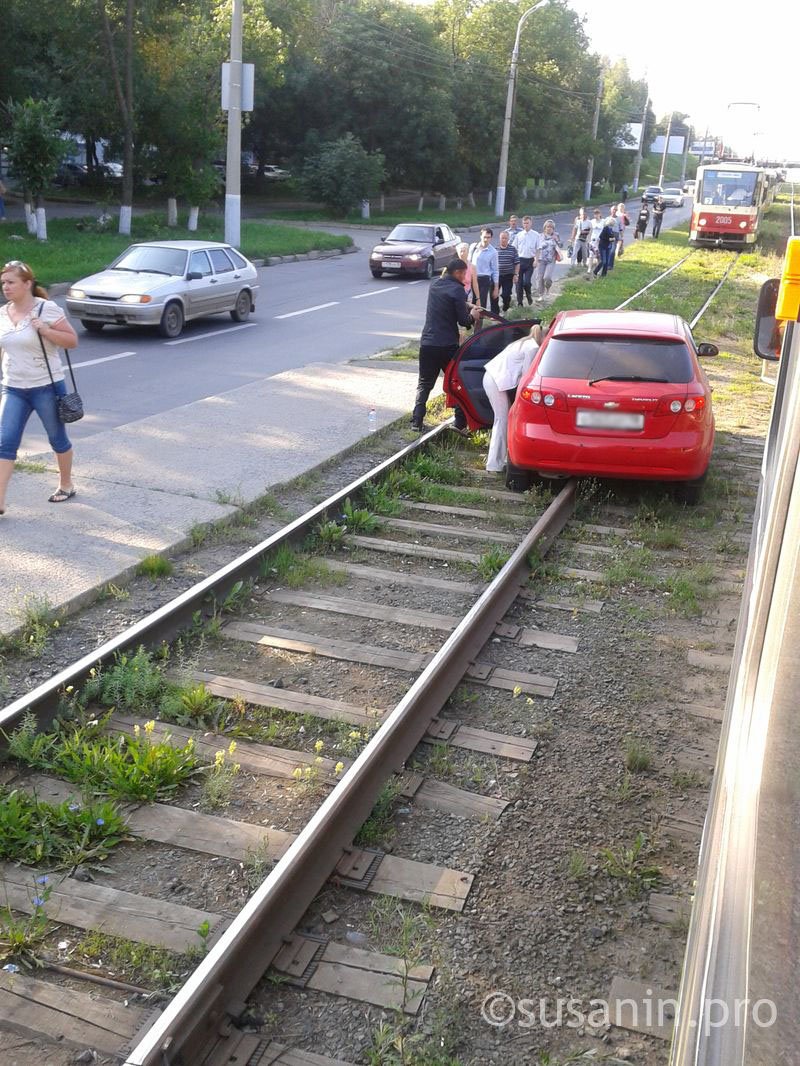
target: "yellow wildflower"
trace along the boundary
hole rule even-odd
[[[149,736],[152,734],[155,728],[155,721],[151,720],[146,722],[144,727],[145,733]]]
[[[324,746],[324,742],[319,738],[314,745],[314,750],[319,754],[323,750]]]
[[[301,768],[297,767],[293,771],[292,775],[295,780],[298,781],[302,778],[303,772]]]
[[[228,754],[232,757],[237,748],[237,744],[235,741],[231,741],[228,747]]]
[[[344,764],[340,761],[336,765],[334,769],[334,773],[338,776],[343,772],[344,768]]]
[[[139,725],[135,723],[134,728],[134,734],[136,738],[139,738],[141,730]]]

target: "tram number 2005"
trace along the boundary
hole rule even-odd
[[[715,216],[714,223],[717,225],[730,225],[734,222],[732,216],[726,216]]]

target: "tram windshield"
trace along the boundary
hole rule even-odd
[[[754,172],[710,169],[706,167],[702,180],[702,189],[697,201],[706,206],[721,206],[748,207],[756,205],[758,172]]]

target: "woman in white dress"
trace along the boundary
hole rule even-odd
[[[541,342],[542,327],[535,323],[528,336],[510,344],[486,364],[483,381],[484,390],[494,413],[494,418],[486,464],[487,472],[503,472],[507,462],[507,436],[508,418],[511,402],[510,394],[517,386],[522,376],[530,366]]]

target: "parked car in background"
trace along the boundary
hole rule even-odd
[[[53,180],[55,185],[62,187],[68,187],[85,184],[88,176],[87,169],[85,165],[72,162],[63,162],[59,166]]]
[[[394,227],[390,234],[374,247],[370,255],[370,269],[373,276],[379,279],[384,272],[391,274],[420,274],[427,278],[432,278],[436,270],[443,268],[453,258],[460,239],[446,224],[402,224]]]
[[[665,188],[662,192],[662,198],[666,207],[682,207],[684,204],[684,198],[682,190],[673,188]]]
[[[509,416],[507,484],[519,490],[528,486],[535,474],[549,478],[584,476],[671,482],[687,503],[698,502],[714,443],[714,421],[709,383],[697,357],[717,355],[716,346],[696,343],[686,322],[674,315],[656,312],[587,310],[560,312],[553,321],[529,369],[520,382]],[[519,335],[528,324],[515,322],[483,329],[463,343],[445,374],[445,390],[449,403],[459,403],[472,429],[488,427],[493,414],[482,387],[484,363]]]
[[[185,321],[212,314],[229,312],[234,321],[243,323],[254,309],[259,286],[256,267],[235,249],[223,243],[187,240],[140,243],[132,245],[107,269],[76,282],[68,291],[66,301],[69,312],[79,318],[83,327],[90,332],[100,332],[107,324],[157,326],[163,337],[174,338],[181,334]]]
[[[657,185],[648,185],[645,189],[642,195],[642,202],[653,203],[658,197],[662,195],[663,191],[661,187]]]
[[[272,180],[284,180],[290,178],[292,173],[275,165],[265,164],[263,168],[263,174],[265,178]]]

